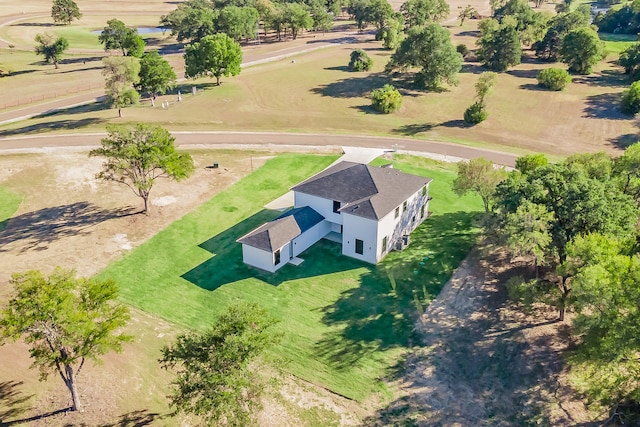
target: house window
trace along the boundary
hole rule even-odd
[[[385,236],[382,241],[382,250],[384,253],[387,249],[387,246],[388,238],[389,237]]]
[[[422,189],[422,194],[424,197],[427,193],[427,188],[425,185]]]
[[[425,205],[422,205],[421,208],[421,218],[425,217],[424,216],[425,210]]]
[[[333,204],[333,212],[335,213],[339,213],[339,210],[341,206],[341,203],[339,201],[335,201],[334,199]]]
[[[395,212],[395,218],[398,218],[399,216],[399,207],[396,207]]]
[[[416,220],[415,216],[415,214],[412,218],[412,223],[415,223],[415,218]]]
[[[407,209],[407,202],[406,200],[403,204],[403,211],[404,213]]]
[[[355,250],[356,254],[364,255],[363,254],[363,241],[359,239],[356,239],[355,242]]]
[[[278,265],[280,263],[281,259],[281,250],[279,249],[275,251],[274,256],[274,265]]]

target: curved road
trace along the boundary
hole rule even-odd
[[[172,133],[176,138],[176,143],[184,148],[200,146],[214,147],[218,146],[242,148],[261,146],[267,148],[271,146],[339,147],[343,146],[372,147],[405,152],[413,152],[444,160],[455,161],[483,156],[497,164],[513,167],[518,155],[451,143],[400,138],[352,135],[272,133],[264,132],[212,132],[202,131],[192,132],[178,131]],[[88,133],[86,134],[67,134],[15,137],[0,139],[0,154],[14,152],[41,152],[62,147],[91,148],[99,146],[106,133]]]

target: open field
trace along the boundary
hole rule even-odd
[[[599,65],[591,76],[575,76],[574,83],[561,93],[539,90],[535,76],[544,68],[564,65],[541,63],[525,55],[522,64],[500,75],[495,93],[488,98],[489,120],[470,128],[462,122],[462,113],[473,101],[473,86],[482,68],[470,57],[459,76],[460,84],[441,93],[414,91],[404,76],[390,76],[382,72],[390,56],[370,34],[358,35],[353,27],[345,32],[324,35],[304,34],[299,40],[244,47],[247,56],[269,53],[277,55],[294,45],[312,49],[317,42],[351,34],[371,41],[345,44],[297,56],[294,63],[288,59],[245,69],[239,77],[223,78],[223,85],[217,88],[207,79],[183,83],[170,94],[160,100],[171,103],[170,109],[150,108],[149,102],[124,110],[125,118],[118,119],[114,111],[99,103],[0,127],[0,137],[47,132],[91,131],[102,130],[107,123],[126,121],[158,122],[174,130],[241,130],[383,135],[440,140],[507,150],[538,151],[564,156],[577,152],[606,151],[613,154],[638,139],[633,119],[618,112],[619,95],[629,83],[621,68],[614,64],[616,54],[630,42],[607,37],[609,57]],[[98,49],[73,54],[55,71],[51,65],[43,65],[32,52],[3,52],[0,61],[16,73],[0,81],[5,87],[5,106],[17,99],[23,102],[39,102],[53,97],[98,90],[104,82],[100,72],[102,50]],[[88,2],[85,17],[69,27],[51,27],[56,31],[70,31],[84,47],[94,46],[89,29],[104,26],[106,10],[97,2]],[[144,2],[133,2],[114,15],[138,25],[154,25],[160,15],[171,10],[172,6],[155,0]],[[404,95],[401,111],[391,115],[375,114],[370,107],[369,93],[388,81],[399,87]],[[1,29],[0,34],[27,42],[47,23],[47,10],[43,3],[40,14],[28,15]],[[358,47],[364,48],[374,58],[374,69],[368,73],[349,73],[346,68],[350,51]],[[473,49],[475,45],[477,21],[470,21],[461,27],[452,21],[449,27],[455,44],[462,43]],[[182,104],[175,104],[177,91],[190,94],[193,84],[203,89],[195,99],[184,95]],[[182,57],[178,54],[167,56],[180,77],[183,69]],[[151,15],[141,13],[147,7]],[[453,17],[456,4],[451,3]]]
[[[165,230],[101,274],[121,273],[127,264],[141,260],[154,266],[139,265],[123,278],[122,299],[173,321],[169,323],[152,320],[155,316],[136,311],[132,332],[148,337],[128,347],[122,355],[108,356],[105,366],[85,371],[83,394],[88,404],[105,407],[104,423],[119,415],[141,409],[153,414],[158,425],[172,425],[161,397],[166,389],[166,375],[150,380],[155,365],[148,362],[163,342],[182,326],[202,328],[226,302],[241,297],[262,303],[285,321],[281,324],[287,338],[276,353],[289,359],[286,370],[367,402],[366,407],[391,398],[394,392],[378,380],[397,357],[415,344],[410,324],[416,313],[416,299],[426,306],[476,239],[474,230],[469,229],[472,216],[458,211],[470,203],[477,209],[481,203],[473,198],[460,199],[452,194],[447,184],[452,178],[451,167],[420,159],[400,158],[396,166],[437,178],[432,189],[434,214],[416,234],[411,250],[390,255],[381,270],[336,255],[332,245],[320,245],[305,255],[305,270],[289,266],[274,277],[262,276],[242,266],[235,241],[241,232],[275,213],[260,210],[261,203],[286,190],[287,184],[276,177],[296,165],[291,181],[299,180],[310,166],[316,168],[328,160],[288,156],[251,176],[262,190],[252,197],[242,197],[247,188],[254,188],[252,179],[240,182]],[[115,210],[118,205],[135,210],[139,202],[124,189],[93,182],[91,175],[96,165],[73,168],[82,152],[46,156],[3,156],[3,163],[11,165],[12,175],[2,183],[15,191],[25,191],[25,202],[0,238],[11,243],[3,247],[3,294],[7,294],[6,276],[16,262],[28,269],[51,264],[76,265],[85,276],[138,245],[145,233],[171,222],[171,217],[195,201],[185,200],[171,183],[160,183],[152,196],[154,213],[148,218],[137,215],[80,223],[89,216],[71,217],[60,210],[65,206],[79,205],[71,200],[84,200],[96,210]],[[18,370],[0,372],[0,377],[15,381],[31,378],[15,389],[26,395],[35,394],[29,414],[58,410],[68,402],[64,389],[53,380],[38,393],[34,373],[23,371],[28,365],[25,359]],[[253,162],[255,168],[267,158],[255,152],[250,160],[243,153],[223,152],[195,152],[199,174],[183,185],[190,187],[213,177],[202,167],[213,159],[229,170],[214,178],[227,182],[225,175],[239,176]],[[128,391],[112,377],[108,380],[115,400],[97,398],[97,385],[113,372],[114,363],[121,365],[117,377],[132,381],[152,381],[145,388],[156,390],[146,399],[137,399],[133,390]],[[45,218],[59,218],[48,225],[56,230],[48,241],[37,241],[38,232],[47,233]],[[55,207],[30,210],[53,202],[40,195],[53,193],[46,186],[57,185]],[[395,293],[391,289],[384,267],[391,268],[398,283]],[[19,344],[4,347],[16,358],[26,350]],[[417,265],[425,253],[438,252],[425,266]],[[46,175],[33,175],[32,166],[51,171]],[[307,425],[327,425],[334,411],[321,416],[325,422]],[[153,246],[159,248],[151,259],[143,255]],[[194,197],[206,197],[202,187]],[[45,404],[49,391],[56,397]],[[290,163],[295,159],[308,159],[302,163]],[[178,199],[174,203],[161,206],[172,198]],[[243,217],[239,225],[225,229]],[[420,291],[417,296],[410,291],[414,287]],[[105,253],[110,246],[114,253]],[[147,273],[138,277],[136,271]],[[175,301],[182,302],[177,310]],[[48,167],[49,162],[60,167]]]
[[[176,95],[168,95],[160,99],[171,102],[170,109],[152,108],[148,103],[124,110],[124,118],[118,119],[115,111],[99,103],[0,127],[0,137],[45,132],[94,131],[103,129],[105,124],[126,121],[156,122],[174,130],[233,130],[280,131],[403,136],[490,146],[498,149],[510,147],[559,155],[603,150],[612,153],[636,140],[637,131],[631,118],[619,112],[617,99],[629,82],[621,69],[609,62],[602,62],[591,76],[574,76],[574,82],[563,92],[551,92],[538,89],[535,77],[539,71],[552,65],[529,60],[500,75],[495,91],[487,100],[490,115],[487,121],[473,127],[466,126],[462,120],[464,109],[473,102],[473,85],[482,69],[475,63],[467,63],[459,77],[460,85],[442,93],[416,92],[398,80],[394,81],[381,71],[389,58],[389,52],[380,50],[377,43],[371,42],[324,49],[297,57],[294,64],[288,59],[246,69],[239,77],[223,79],[221,87],[212,86],[211,80],[197,80],[204,90],[196,96],[183,96],[183,103],[175,104]],[[375,114],[371,109],[368,97],[372,89],[391,81],[403,88],[403,105],[397,113],[390,115]],[[350,51],[357,47],[363,47],[374,58],[374,70],[369,73],[351,73],[345,70]],[[472,45],[475,38],[457,34],[456,41]],[[178,89],[189,94],[191,83],[185,83]]]

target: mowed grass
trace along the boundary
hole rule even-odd
[[[619,55],[621,52],[634,45],[638,43],[638,38],[636,35],[603,33],[599,33],[599,37],[605,44],[605,52],[608,54],[612,54]]]
[[[471,223],[482,203],[474,197],[459,198],[452,193],[450,185],[455,175],[451,165],[444,166],[423,159],[405,157],[394,163],[398,168],[433,178],[431,209],[434,213],[412,236],[412,243],[407,250],[390,254],[381,265],[372,266],[340,255],[339,244],[322,241],[300,256],[305,260],[301,266],[286,266],[273,275],[244,266],[241,249],[235,239],[280,213],[263,209],[264,204],[285,192],[289,187],[327,166],[335,157],[303,155],[281,155],[169,227],[100,274],[102,278],[112,277],[121,285],[121,298],[126,302],[175,323],[198,330],[209,327],[215,315],[235,300],[245,300],[259,303],[281,321],[282,341],[271,353],[289,373],[361,402],[376,392],[388,397],[391,393],[381,380],[396,364],[404,351],[419,343],[419,338],[412,333],[416,316],[438,292],[474,243],[477,231]]]
[[[5,187],[0,186],[0,232],[4,230],[7,222],[13,215],[16,212],[22,201],[22,196],[15,192]]]

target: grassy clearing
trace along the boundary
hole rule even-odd
[[[226,191],[216,196],[196,211],[179,220],[102,273],[100,277],[112,277],[120,283],[122,297],[126,302],[171,321],[195,329],[206,329],[214,315],[231,302],[240,299],[258,302],[282,320],[283,342],[271,355],[283,361],[287,371],[345,396],[361,401],[376,392],[388,397],[390,393],[380,381],[394,365],[402,353],[417,342],[411,331],[417,309],[421,310],[437,293],[475,241],[476,231],[472,225],[474,212],[480,209],[480,201],[472,197],[456,198],[449,188],[454,176],[450,165],[442,166],[426,160],[406,157],[395,163],[399,169],[432,177],[433,216],[413,234],[410,248],[400,253],[392,253],[379,266],[371,266],[339,255],[339,245],[322,241],[301,255],[306,260],[301,267],[287,266],[275,274],[263,273],[243,265],[240,245],[234,242],[238,237],[279,213],[261,209],[265,203],[285,192],[287,188],[329,164],[333,157],[284,155],[271,160],[264,166]]]
[[[614,54],[617,56],[623,51],[629,47],[637,43],[638,39],[637,35],[603,33],[599,33],[599,37],[605,44],[605,51],[608,54]]]
[[[4,230],[7,222],[13,215],[16,212],[22,201],[22,196],[9,189],[5,187],[0,186],[0,231]]]

